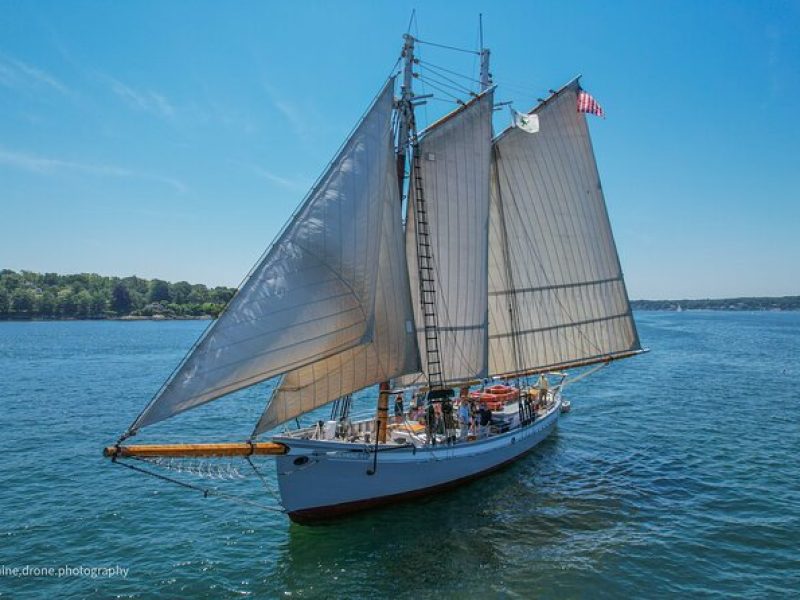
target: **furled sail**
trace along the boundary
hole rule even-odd
[[[393,95],[393,78],[386,86],[281,234],[254,268],[233,299],[131,427],[133,431],[271,377],[335,355],[373,339],[378,262],[384,209],[388,201],[397,202],[397,188],[387,183],[396,177],[391,146]]]
[[[417,175],[419,175],[426,209],[424,217],[429,230],[435,282],[435,310],[438,323],[438,346],[444,383],[452,383],[485,377],[487,370],[487,267],[489,194],[493,101],[493,90],[489,90],[429,127],[419,140],[417,165],[420,173],[412,170],[406,226],[406,248],[419,348],[422,355],[422,368],[426,369],[424,321],[424,311],[419,295],[418,248],[416,238],[418,225],[417,200]],[[424,381],[422,376],[404,378],[403,382]]]
[[[384,197],[383,220],[376,295],[374,336],[371,341],[285,374],[270,401],[254,432],[260,434],[276,426],[344,395],[401,375],[419,371],[419,357],[413,323],[413,317],[404,246],[398,187],[396,177],[387,177],[387,185],[392,188]],[[394,161],[385,168],[396,169]]]
[[[496,138],[493,155],[489,243],[489,371],[494,375],[528,372],[546,367],[558,368],[635,351],[640,347],[601,188],[585,116],[576,109],[578,85],[576,80],[532,111],[539,117],[539,132],[532,133],[513,127]]]

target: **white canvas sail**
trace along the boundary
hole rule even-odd
[[[608,218],[585,117],[576,110],[578,83],[574,82],[533,111],[539,117],[540,131],[534,135],[515,128],[505,131],[494,143],[490,224],[489,292],[490,373],[498,375],[549,367],[554,368],[637,350],[640,346]]]
[[[397,176],[392,163],[391,124],[393,101],[393,81],[391,79],[282,233],[257,264],[234,298],[153,400],[131,426],[132,431],[269,378],[334,355],[372,340],[379,251],[386,194],[397,193],[386,181]]]
[[[435,277],[435,307],[438,323],[438,345],[444,382],[457,382],[484,377],[487,371],[487,279],[489,180],[491,152],[493,89],[432,125],[419,140],[419,165],[426,209]],[[419,297],[418,250],[416,240],[417,221],[415,173],[412,172],[406,226],[406,247],[419,347],[422,354],[422,367],[426,369],[423,309]],[[403,383],[425,380],[423,376],[404,378]]]
[[[403,231],[397,182],[396,177],[387,177],[387,185],[392,188],[384,197],[383,221],[376,294],[374,335],[371,341],[285,374],[254,431],[259,434],[342,396],[375,384],[419,369],[419,358],[413,326],[413,316],[404,247]],[[386,170],[396,169],[393,160]]]

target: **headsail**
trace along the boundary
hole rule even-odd
[[[489,289],[490,371],[493,375],[520,373],[545,367],[556,368],[635,351],[640,347],[601,188],[585,116],[576,109],[578,85],[576,80],[535,109],[541,128],[534,134],[513,127],[500,135],[494,143],[490,227]]]
[[[487,370],[487,267],[489,194],[493,101],[493,90],[489,90],[431,126],[422,136],[418,145],[418,158],[434,267],[435,307],[438,323],[438,344],[442,375],[445,384],[485,377]],[[417,218],[415,173],[412,172],[406,226],[406,248],[420,352],[425,352],[424,310],[419,297],[418,249],[416,241]],[[406,383],[423,378],[405,377]]]
[[[419,369],[419,357],[413,325],[413,316],[405,255],[397,178],[387,175],[387,185],[392,189],[384,196],[383,221],[380,248],[376,297],[374,337],[371,341],[330,357],[287,373],[281,380],[254,432],[260,434],[276,426],[344,395]],[[385,166],[387,173],[397,173],[393,157],[389,157]]]
[[[391,163],[391,123],[394,79],[389,80],[377,99],[276,241],[267,251],[227,307],[131,427],[133,431],[271,377],[323,359],[370,341],[373,335],[377,274],[385,195],[397,192],[387,181],[397,175],[386,165]]]

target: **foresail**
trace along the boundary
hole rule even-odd
[[[413,325],[413,317],[403,241],[403,233],[395,161],[389,160],[386,164],[388,192],[384,197],[383,222],[380,248],[376,297],[374,337],[371,341],[330,357],[287,373],[281,380],[254,432],[259,434],[338,398],[375,384],[419,369],[419,357]]]
[[[493,101],[493,91],[490,90],[430,127],[419,140],[419,163],[435,276],[435,307],[438,323],[438,346],[444,383],[451,383],[485,377],[487,370],[487,267],[489,194]],[[406,224],[406,248],[419,347],[422,354],[422,367],[426,369],[423,309],[419,293],[416,190],[415,173],[412,172]],[[422,376],[405,378],[404,383],[425,380],[424,372]]]
[[[391,121],[393,102],[393,83],[391,79],[278,238],[263,256],[232,300],[153,400],[131,426],[133,431],[269,378],[340,353],[372,340],[378,263],[385,196],[397,190],[386,183],[394,176],[385,166],[392,160]]]
[[[534,111],[539,117],[539,131],[533,134],[514,127],[498,137],[494,146],[489,243],[489,319],[490,373],[496,375],[524,372],[544,367],[553,368],[638,350],[640,346],[605,205],[585,117],[576,110],[578,83],[573,82]]]

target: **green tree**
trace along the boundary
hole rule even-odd
[[[112,290],[111,309],[119,315],[126,315],[130,313],[133,307],[131,295],[126,285],[121,280],[114,285]]]
[[[202,305],[202,314],[206,314],[215,317],[217,317],[221,311],[221,306],[216,304],[210,303],[206,303]]]
[[[131,293],[135,292],[144,296],[148,295],[150,282],[147,280],[139,278],[135,276],[132,276],[121,279]]]
[[[11,310],[18,313],[32,313],[36,300],[34,292],[29,288],[23,288],[21,287],[14,290],[11,297]]]
[[[192,290],[192,285],[185,281],[180,281],[170,285],[171,298],[174,303],[182,305],[187,303]]]
[[[7,269],[2,270],[4,271],[0,271],[0,280],[2,280],[4,287],[11,293],[18,287],[22,284],[23,280],[21,276],[14,271]]]
[[[56,273],[45,273],[42,278],[42,283],[49,287],[56,286],[60,284],[60,276]]]
[[[148,295],[148,302],[155,303],[164,301],[169,302],[170,300],[169,284],[165,281],[157,279],[152,279],[150,283]]]
[[[43,294],[37,298],[36,312],[40,315],[49,317],[56,316],[58,305],[56,294],[50,290],[45,290]]]
[[[103,316],[106,310],[108,303],[105,294],[101,291],[96,291],[91,293],[91,312],[92,316]]]
[[[202,304],[208,301],[208,290],[206,286],[201,284],[197,284],[192,286],[191,292],[188,298],[189,303],[194,304]]]
[[[76,316],[81,317],[88,317],[92,316],[91,310],[92,306],[92,295],[85,289],[81,289],[75,296],[76,311],[75,312]]]
[[[5,315],[8,313],[10,305],[10,296],[8,292],[4,287],[0,287],[0,315]]]
[[[234,290],[226,287],[219,286],[215,287],[211,293],[211,300],[218,304],[224,305],[228,303],[234,294]]]
[[[57,295],[57,303],[58,313],[63,317],[72,317],[76,315],[77,307],[76,297],[71,288],[67,287],[60,290]]]

